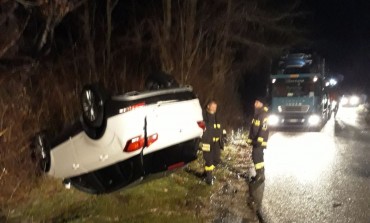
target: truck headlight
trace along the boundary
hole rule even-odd
[[[309,125],[314,126],[319,124],[321,120],[319,116],[317,115],[311,115],[308,120]]]
[[[355,105],[359,104],[360,100],[359,97],[355,96],[352,96],[350,99],[350,103],[351,105]]]
[[[268,124],[272,126],[276,126],[279,122],[279,117],[277,115],[273,115],[273,114],[269,116],[268,119]]]

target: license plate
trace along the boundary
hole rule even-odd
[[[299,122],[299,119],[289,119],[288,122],[292,123],[296,123]]]

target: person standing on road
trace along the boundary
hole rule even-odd
[[[254,108],[255,108],[254,116],[251,125],[247,142],[252,148],[252,160],[254,164],[255,172],[255,176],[252,176],[251,180],[249,183],[249,193],[252,200],[251,204],[256,211],[259,212],[261,205],[263,196],[265,176],[264,171],[264,149],[266,149],[268,138],[269,133],[268,124],[268,109],[266,106],[266,102],[264,98],[260,97],[255,100]]]
[[[218,122],[216,114],[217,108],[217,103],[213,100],[207,103],[206,111],[203,112],[203,118],[206,125],[205,132],[204,132],[201,140],[200,147],[203,152],[203,156],[205,163],[205,174],[206,178],[205,179],[207,184],[212,185],[214,180],[212,173],[215,168],[221,161],[221,150],[224,147],[222,138],[223,132],[221,129],[221,124]]]

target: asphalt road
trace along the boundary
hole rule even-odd
[[[333,117],[320,132],[274,132],[270,134],[269,146],[265,153],[266,171],[266,187],[263,201],[262,214],[265,221],[269,223],[312,222],[336,222],[340,223],[345,222],[370,223],[370,131],[364,120],[364,114],[355,108],[341,108],[338,113],[335,122]]]

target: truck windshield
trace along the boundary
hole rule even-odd
[[[318,89],[319,89],[318,82],[312,82],[314,81],[310,78],[298,78],[292,79],[286,78],[288,79],[276,79],[275,83],[273,83],[272,88],[272,96],[277,97],[314,97]]]

